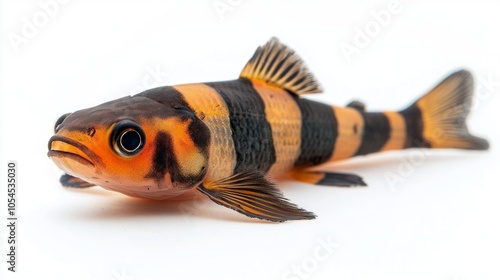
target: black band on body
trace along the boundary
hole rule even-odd
[[[382,147],[386,144],[390,137],[391,129],[389,121],[386,115],[382,113],[361,113],[364,121],[364,126],[361,144],[357,151],[354,155],[364,155],[380,151]]]
[[[419,147],[430,147],[430,144],[424,139],[423,134],[423,123],[421,110],[419,108],[416,103],[406,109],[401,111],[400,112],[403,117],[405,121],[406,127],[406,136],[404,148]]]
[[[234,170],[234,174],[246,171],[256,171],[267,172],[276,160],[275,150],[273,142],[271,126],[266,118],[264,103],[260,96],[254,88],[250,81],[242,79],[232,81],[209,83],[205,84],[216,90],[226,103],[229,112],[229,116],[236,156],[236,164]]]
[[[338,124],[332,107],[318,102],[299,98],[296,100],[301,112],[302,117],[300,154],[295,163],[296,166],[310,166],[319,164],[328,161],[333,152],[336,139],[338,135]]]

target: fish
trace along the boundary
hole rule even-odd
[[[89,108],[62,115],[55,123],[54,132],[48,143],[48,157],[65,173],[59,180],[64,187],[81,188],[96,186],[130,196],[158,200],[174,199],[188,193],[204,194],[212,201],[249,217],[275,222],[315,219],[316,215],[285,198],[275,179],[285,174],[298,181],[316,185],[346,187],[367,185],[357,174],[310,170],[314,166],[379,152],[417,148],[449,148],[475,150],[488,150],[488,141],[470,134],[466,124],[466,119],[470,111],[474,88],[474,81],[471,73],[465,69],[454,72],[405,109],[376,112],[367,112],[364,103],[355,100],[344,107],[325,104],[303,97],[323,92],[322,87],[296,52],[273,37],[266,44],[259,46],[236,80],[156,87],[132,96],[127,96]]]

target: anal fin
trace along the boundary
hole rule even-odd
[[[317,216],[313,213],[300,208],[286,199],[275,185],[269,181],[259,172],[243,172],[217,181],[205,183],[198,186],[198,190],[209,197],[213,201],[218,204],[234,210],[249,217],[267,220],[275,222],[283,222],[289,220],[296,220],[313,219]]]
[[[79,178],[72,176],[68,174],[65,174],[61,176],[60,181],[61,185],[65,187],[76,188],[86,188],[90,187],[95,186],[95,185],[85,181]]]
[[[313,171],[298,171],[292,173],[292,177],[297,180],[301,182],[313,184],[317,185],[330,186],[344,187],[361,186],[367,186],[361,177],[357,175],[348,173],[327,172]]]

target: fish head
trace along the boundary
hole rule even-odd
[[[122,98],[90,108],[63,115],[57,120],[54,130],[55,134],[50,139],[48,145],[48,155],[57,166],[65,172],[93,184],[128,195],[158,199],[176,196],[199,185],[206,176],[208,164],[210,135],[209,129],[190,109],[175,101],[161,102],[152,98],[137,95]]]

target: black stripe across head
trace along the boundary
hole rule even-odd
[[[204,178],[206,174],[209,154],[210,136],[210,129],[199,119],[180,93],[174,87],[162,87],[149,90],[138,95],[157,101],[159,106],[172,109],[173,111],[171,115],[164,118],[166,124],[172,118],[178,120],[178,124],[175,123],[167,125],[157,132],[154,141],[154,152],[151,162],[151,169],[145,178],[153,178],[160,186],[168,173],[170,175],[170,179],[174,188],[189,188],[197,186]],[[185,143],[192,142],[195,148],[183,148],[181,144],[175,144],[176,141]],[[172,130],[171,125],[181,125],[183,129],[178,129]]]
[[[151,178],[158,182],[162,181],[169,170],[177,169],[178,173],[178,166],[174,157],[174,152],[172,146],[172,141],[170,136],[164,132],[159,132],[156,136],[154,140],[154,145],[155,149],[154,151],[154,155],[152,159],[152,168],[150,172],[146,176],[146,178]]]

